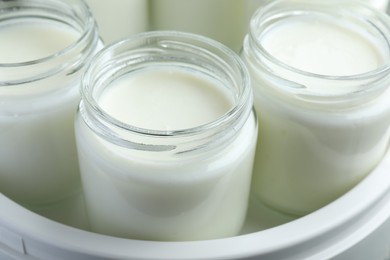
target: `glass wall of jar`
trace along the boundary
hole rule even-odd
[[[259,121],[259,136],[254,174],[253,193],[264,203],[283,212],[300,215],[306,214],[323,206],[342,195],[364,178],[380,161],[389,144],[390,106],[390,54],[390,21],[386,15],[359,1],[309,1],[305,0],[289,1],[275,1],[256,12],[251,21],[250,31],[245,40],[242,56],[248,65],[252,77],[254,92],[254,102]]]
[[[83,67],[97,50],[99,45],[98,34],[93,20],[86,6],[82,1],[70,0],[63,1],[55,0],[40,1],[36,0],[13,0],[0,2],[0,143],[0,192],[20,203],[30,205],[40,205],[59,200],[81,190],[80,181],[73,127],[74,116],[80,99],[79,88]]]
[[[93,231],[121,237],[154,240],[193,240],[225,237],[238,234],[245,219],[257,134],[257,122],[253,110],[253,99],[247,70],[238,55],[223,45],[204,37],[183,33],[161,31],[141,34],[119,42],[107,48],[95,57],[84,76],[82,90],[82,98],[76,123],[76,136],[87,210]]]
[[[148,30],[148,22],[149,18],[148,13],[148,0],[109,0],[111,1],[103,0],[86,0],[95,18],[98,25],[100,35],[106,45],[108,44],[129,36],[133,34],[143,32]]]
[[[218,41],[226,45],[237,52],[241,49],[247,26],[245,17],[246,13],[245,1],[243,0],[164,0],[149,0],[150,30],[176,30],[200,34]]]

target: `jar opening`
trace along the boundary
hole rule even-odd
[[[186,33],[161,31],[162,32],[148,32],[137,35],[110,45],[96,56],[84,75],[82,88],[83,106],[85,112],[84,119],[88,117],[94,119],[86,121],[90,128],[101,136],[111,139],[116,139],[119,143],[128,142],[132,135],[142,136],[143,144],[149,143],[147,139],[170,138],[178,139],[196,135],[200,139],[228,132],[233,132],[241,127],[248,117],[251,110],[252,93],[250,88],[248,72],[239,57],[232,51],[223,45],[204,37]],[[108,113],[99,103],[99,99],[104,90],[121,77],[152,71],[164,71],[183,72],[202,77],[214,81],[228,92],[233,102],[232,108],[216,119],[204,124],[187,128],[165,130],[139,127],[117,119]],[[115,132],[116,137],[108,136],[108,132]]]
[[[1,74],[0,86],[9,86],[20,85],[40,80],[61,72],[67,70],[67,75],[77,72],[85,63],[86,58],[92,55],[90,52],[96,50],[91,46],[96,46],[97,42],[95,23],[87,6],[83,1],[73,0],[61,1],[49,0],[44,2],[33,0],[26,1],[20,0],[2,1],[0,4],[0,30],[16,39],[24,34],[31,34],[37,43],[29,42],[30,46],[36,46],[36,49],[30,47],[23,49],[21,44],[21,53],[17,53],[16,49],[11,55],[5,55],[0,62],[0,76]],[[45,41],[39,38],[38,34],[45,38]]]
[[[294,1],[277,0],[263,8],[258,10],[252,18],[247,43],[253,50],[252,57],[255,63],[260,66],[268,73],[282,81],[281,88],[285,91],[296,95],[325,98],[337,98],[344,99],[352,94],[356,96],[362,95],[366,96],[368,92],[376,94],[382,91],[390,73],[390,19],[385,15],[367,5],[350,1],[344,1],[340,4],[334,1],[318,2],[304,0]],[[367,47],[367,53],[372,50],[372,66],[367,67],[367,62],[363,62],[362,52],[356,46],[356,42],[348,47],[348,44],[360,37],[362,48]],[[266,39],[275,29],[279,30],[279,41]],[[358,68],[355,59],[365,68]],[[351,65],[343,65],[343,55],[347,57],[345,64]],[[341,36],[345,38],[331,37],[332,34]],[[337,41],[336,46],[331,46],[333,40]],[[279,29],[279,28],[288,24],[288,28]],[[305,26],[304,30],[299,31],[301,25]],[[328,57],[334,55],[334,61]],[[283,51],[282,55],[277,51]],[[362,63],[358,60],[362,57]],[[342,72],[336,72],[337,68]],[[354,54],[355,49],[358,54]],[[335,8],[336,3],[339,7]],[[329,30],[331,26],[333,31]]]

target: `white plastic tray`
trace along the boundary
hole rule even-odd
[[[158,242],[123,239],[96,234],[84,230],[87,226],[82,196],[61,205],[39,209],[40,213],[63,222],[71,224],[79,228],[72,227],[55,222],[22,207],[0,194],[0,259],[35,259],[51,260],[56,259],[264,259],[268,260],[295,259],[355,259],[390,259],[390,151],[382,162],[370,175],[352,190],[337,200],[323,208],[302,218],[297,219],[274,212],[252,201],[247,221],[241,235],[225,239],[191,242]]]

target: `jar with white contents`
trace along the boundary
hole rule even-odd
[[[0,1],[0,144],[0,192],[19,203],[29,207],[34,207],[55,202],[81,192],[81,186],[73,126],[74,118],[80,98],[79,87],[84,67],[102,45],[93,19],[87,7],[82,1],[72,0],[61,1],[57,0],[41,1],[37,0],[25,1]]]
[[[149,0],[109,0],[111,1],[103,0],[86,0],[86,2],[89,6],[96,20],[99,30],[100,35],[105,44],[108,44],[121,39],[130,35],[148,30],[148,4]]]
[[[83,79],[82,98],[76,123],[76,135],[86,204],[92,230],[96,232],[121,237],[152,240],[194,240],[226,237],[238,234],[244,221],[247,207],[257,133],[257,122],[253,110],[253,100],[248,72],[237,54],[220,44],[207,38],[185,33],[161,31],[140,34],[109,46],[94,58]]]
[[[245,35],[247,26],[246,21],[246,0],[184,0],[149,0],[150,30],[173,30],[189,32],[203,35],[218,41],[238,52],[242,46],[242,42]]]
[[[254,101],[259,121],[259,136],[254,173],[253,192],[257,198],[269,206],[290,214],[303,215],[322,207],[345,193],[362,180],[378,163],[388,148],[389,140],[390,110],[390,20],[386,15],[361,2],[355,1],[282,1],[275,1],[256,12],[251,21],[250,31],[245,40],[242,56],[246,61],[252,77],[255,96]]]

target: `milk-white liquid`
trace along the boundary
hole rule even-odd
[[[25,62],[43,58],[54,54],[68,47],[76,41],[79,36],[77,32],[66,27],[62,27],[58,32],[59,26],[42,23],[18,24],[12,24],[0,25],[0,36],[2,40],[0,42],[0,63],[14,63]]]
[[[142,32],[148,30],[148,0],[109,0],[111,1],[103,0],[86,0],[97,22],[100,34],[105,44],[108,44],[136,33]]]
[[[113,83],[104,93],[100,99],[99,104],[105,111],[122,122],[142,128],[158,130],[172,130],[187,129],[205,124],[215,120],[223,115],[232,108],[233,102],[230,97],[226,94],[224,89],[215,87],[215,83],[204,78],[195,77],[190,74],[163,70],[165,71],[157,71],[141,73],[135,77],[126,77]]]
[[[237,234],[243,223],[246,211],[257,131],[254,117],[251,115],[246,124],[235,139],[219,148],[180,154],[161,152],[143,151],[125,148],[111,143],[99,137],[89,129],[79,114],[76,126],[76,134],[87,207],[92,229],[97,232],[124,237],[158,240],[187,240],[223,237]],[[148,71],[129,76],[119,80],[102,93],[99,104],[110,115],[128,124],[149,129],[172,130],[186,129],[214,121],[230,110],[232,106],[232,97],[228,96],[224,89],[208,79],[177,70]],[[142,136],[138,141],[142,144]],[[159,140],[164,143],[164,137]]]
[[[289,213],[301,215],[320,208],[343,194],[355,185],[370,172],[380,160],[388,145],[389,135],[390,110],[389,105],[390,89],[367,104],[338,109],[331,106],[326,109],[317,107],[313,104],[299,105],[298,101],[289,100],[275,91],[270,91],[269,88],[279,89],[278,84],[290,84],[273,80],[254,68],[251,58],[246,57],[255,83],[255,106],[258,112],[259,122],[259,137],[254,174],[253,191],[270,206]],[[325,75],[352,75],[366,72],[375,69],[384,62],[379,50],[378,44],[356,28],[328,20],[314,19],[310,17],[301,16],[287,19],[275,24],[262,38],[262,43],[267,51],[283,62],[302,70]],[[305,83],[305,87],[321,94],[343,93],[343,88],[351,88],[345,83],[341,83],[315,86],[315,81],[309,80],[305,82],[300,78],[295,79]],[[294,81],[294,74],[285,72],[282,76]]]
[[[190,32],[200,34],[216,40],[224,44],[238,52],[241,48],[243,39],[246,32],[247,27],[245,15],[245,1],[229,0],[175,0],[149,0],[150,10],[151,30],[176,30]]]
[[[284,63],[300,70],[321,75],[343,76],[361,74],[375,69],[384,63],[382,54],[370,39],[360,32],[341,24],[336,21],[316,19],[311,16],[305,17],[293,17],[288,19],[288,23],[284,22],[276,25],[262,39],[262,45],[271,55]]]
[[[73,81],[70,86],[64,86],[66,79],[56,81],[50,79],[37,81],[21,85],[5,86],[0,86],[0,143],[0,191],[20,203],[33,204],[40,204],[56,200],[67,196],[80,188],[77,159],[73,130],[73,118],[79,98],[78,89]],[[47,57],[56,53],[66,48],[78,39],[79,33],[74,30],[55,23],[42,22],[34,20],[24,20],[14,23],[0,22],[0,63],[5,64],[30,61]],[[15,74],[8,74],[6,69],[1,68],[0,81],[15,79]],[[30,66],[26,66],[19,70],[16,76],[23,78],[24,74],[31,74]],[[38,88],[40,94],[35,93]],[[46,90],[48,94],[41,94]]]

